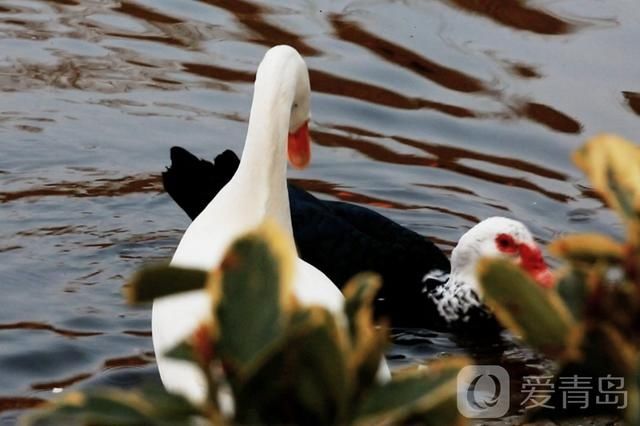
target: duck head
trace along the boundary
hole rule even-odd
[[[309,165],[311,154],[309,131],[310,109],[310,100],[311,96],[309,74],[305,61],[295,49],[286,45],[279,45],[268,50],[260,64],[256,76],[254,98],[249,129],[248,140],[264,140],[278,142],[286,139],[286,149],[289,162],[295,168],[301,169]],[[287,139],[279,133],[280,129],[288,131]]]
[[[482,292],[476,276],[476,272],[479,261],[484,258],[507,258],[517,264],[541,286],[547,288],[553,286],[553,277],[545,262],[541,251],[527,227],[519,221],[502,217],[491,217],[480,222],[465,233],[460,239],[451,256],[451,272],[446,282],[431,291],[430,297],[437,306],[439,314],[448,322],[459,321],[469,321],[469,311],[478,307],[482,307]]]

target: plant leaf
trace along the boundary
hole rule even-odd
[[[243,383],[236,387],[237,416],[235,420],[240,424],[300,424],[311,425],[340,424],[339,420],[344,414],[348,385],[347,381],[345,336],[340,336],[344,331],[332,314],[320,307],[311,307],[298,310],[292,317],[293,324],[282,346]]]
[[[209,287],[214,300],[214,315],[218,333],[217,350],[229,378],[242,381],[263,362],[269,354],[285,336],[287,321],[295,304],[292,291],[291,272],[295,255],[290,247],[286,247],[285,238],[273,225],[265,225],[255,232],[239,239],[232,244],[225,257],[218,272],[213,274]]]
[[[380,277],[376,274],[370,273],[361,273],[352,278],[345,286],[343,290],[345,298],[344,310],[349,323],[350,339],[357,343],[358,340],[363,327],[367,327],[371,325],[373,321],[372,302],[381,285]]]
[[[632,343],[625,338],[616,328],[605,324],[596,324],[588,330],[584,340],[584,347],[585,359],[581,360],[582,364],[588,366],[591,371],[603,376],[607,374],[611,374],[615,376],[629,376],[635,373],[637,358],[637,352]]]
[[[485,259],[479,264],[478,275],[483,291],[485,302],[492,310],[498,319],[503,325],[522,337],[527,343],[551,356],[572,358],[578,355],[577,348],[579,329],[566,306],[554,291],[543,289],[511,261],[503,259]]]
[[[165,356],[178,360],[191,362],[192,363],[196,363],[194,348],[192,345],[186,342],[182,342],[177,345],[165,353]]]
[[[558,293],[571,313],[574,319],[579,321],[583,320],[586,313],[587,306],[592,290],[588,285],[586,273],[580,269],[574,268],[570,268],[560,278],[556,287]]]
[[[593,263],[600,261],[611,263],[622,263],[625,257],[625,247],[621,244],[609,237],[601,234],[574,234],[556,240],[549,245],[549,252],[555,256],[561,257],[573,262],[578,262]]]
[[[72,393],[55,402],[48,408],[37,412],[24,419],[24,424],[32,426],[59,425],[86,425],[107,426],[116,425],[185,425],[192,424],[194,416],[202,414],[182,397],[170,394],[162,389],[147,390],[144,394],[136,392],[110,390],[86,394]]]
[[[605,134],[594,137],[581,148],[575,152],[573,158],[576,165],[582,169],[589,178],[594,188],[621,217],[627,225],[632,243],[638,244],[640,235],[640,151],[636,145],[618,136],[609,134]]]
[[[155,265],[153,266],[147,266],[134,275],[124,288],[125,294],[128,301],[132,304],[150,302],[157,298],[177,293],[201,289],[205,287],[207,280],[207,273],[200,270],[181,268],[165,265]]]
[[[449,419],[449,424],[456,424],[450,420],[460,418],[456,404],[457,376],[461,369],[469,363],[468,359],[461,357],[456,357],[436,361],[430,364],[426,369],[406,371],[395,376],[392,381],[369,390],[364,399],[357,409],[355,421],[355,425],[390,425],[401,424],[410,419],[427,419],[431,417],[429,414],[434,411],[438,412],[438,420],[445,418]]]
[[[626,389],[628,393],[628,406],[625,412],[625,417],[628,425],[633,426],[640,426],[640,357],[636,359],[636,365],[635,372],[627,378]]]
[[[361,273],[352,278],[343,289],[345,300],[344,310],[348,321],[350,342],[349,365],[351,373],[356,380],[355,389],[366,389],[375,381],[388,337],[388,331],[386,327],[376,328],[373,319],[373,301],[381,286],[381,280],[378,275],[370,273]],[[356,398],[360,395],[355,394]]]
[[[295,372],[295,379],[288,400],[295,398],[306,413],[316,417],[320,424],[335,424],[343,416],[345,407],[348,389],[347,358],[346,336],[343,327],[338,324],[333,314],[322,308],[314,307],[311,314],[317,317],[317,325],[301,336],[290,342],[292,352],[295,354],[295,360],[286,370]]]

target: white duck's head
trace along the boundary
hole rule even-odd
[[[286,45],[279,45],[268,50],[260,64],[256,76],[254,102],[252,108],[252,115],[259,122],[263,118],[275,121],[286,119],[285,127],[288,129],[287,152],[290,164],[295,167],[301,169],[307,166],[310,162],[311,150],[308,124],[310,119],[310,99],[311,95],[308,69],[304,60],[294,48]],[[281,123],[273,123],[279,128]],[[260,122],[257,127],[262,127]],[[264,133],[258,136],[264,137]]]
[[[553,283],[553,277],[545,262],[541,251],[527,227],[519,221],[502,217],[492,217],[482,221],[467,231],[459,240],[451,255],[451,271],[448,281],[435,289],[430,296],[437,306],[440,314],[449,321],[464,320],[470,308],[482,305],[482,294],[476,276],[477,264],[482,258],[499,257],[512,259],[518,265],[543,287],[550,287]]]

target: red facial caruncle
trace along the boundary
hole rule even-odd
[[[510,255],[519,255],[520,265],[530,276],[544,288],[551,288],[555,284],[553,276],[545,262],[541,251],[534,243],[530,244],[516,242],[514,238],[508,234],[500,234],[495,238],[496,246],[500,252]]]

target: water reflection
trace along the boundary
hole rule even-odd
[[[0,413],[8,411],[19,410],[23,410],[37,407],[45,403],[47,401],[41,398],[23,397],[14,397],[8,398],[0,397]]]
[[[550,35],[555,35],[566,34],[576,29],[576,25],[570,22],[543,10],[531,7],[522,1],[516,0],[447,0],[453,5],[460,9],[475,13],[488,18],[499,24],[518,30],[528,31],[539,34]]]
[[[382,2],[336,1],[154,0],[84,2],[73,0],[4,0],[0,6],[0,137],[0,206],[2,210],[0,280],[0,413],[10,423],[18,410],[33,407],[51,396],[51,388],[112,384],[128,387],[145,380],[158,380],[151,360],[149,309],[125,307],[121,297],[122,281],[144,262],[170,257],[188,220],[162,191],[160,178],[171,144],[184,145],[206,159],[227,148],[241,152],[255,67],[268,45],[290,43],[308,58],[313,92],[314,162],[308,170],[292,173],[292,180],[322,197],[366,204],[432,239],[447,252],[475,221],[494,214],[516,216],[528,224],[542,244],[565,232],[588,231],[620,232],[620,226],[569,162],[569,154],[584,138],[602,130],[615,131],[632,138],[639,134],[640,100],[633,50],[639,36],[639,12],[632,2],[613,4],[591,0],[540,5],[519,1],[414,1]],[[396,364],[417,363],[445,352],[471,352],[484,359],[505,355],[515,368],[545,368],[534,355],[510,345],[473,345],[423,329],[398,332],[390,355]]]
[[[250,31],[252,35],[245,39],[250,42],[257,43],[269,47],[279,44],[287,44],[292,46],[305,56],[312,56],[319,55],[320,52],[306,43],[303,38],[296,34],[287,30],[283,26],[269,23],[267,13],[269,9],[256,3],[243,0],[198,0],[204,3],[225,10],[233,14],[238,21]]]
[[[101,332],[90,332],[67,330],[58,328],[53,326],[49,324],[34,322],[17,322],[19,323],[5,324],[0,324],[0,330],[17,330],[21,329],[34,330],[44,330],[48,331],[67,337],[81,337],[96,336],[102,334]]]
[[[629,108],[636,114],[640,116],[640,93],[625,91],[623,95]]]
[[[483,83],[478,79],[455,69],[437,63],[400,45],[388,41],[360,27],[357,23],[344,20],[340,15],[335,15],[330,18],[337,35],[341,39],[361,46],[373,52],[384,60],[399,66],[417,74],[433,82],[449,89],[466,93],[480,92],[487,90]]]
[[[319,145],[354,149],[379,162],[429,167],[442,167],[454,172],[495,183],[535,191],[552,199],[565,202],[571,198],[561,193],[554,193],[532,183],[526,179],[490,173],[478,167],[472,167],[461,164],[460,159],[473,159],[493,164],[503,165],[510,168],[516,166],[521,170],[548,178],[564,180],[565,176],[561,173],[545,169],[521,160],[488,155],[472,151],[444,146],[432,145],[402,137],[390,137],[401,144],[416,148],[431,155],[427,157],[420,157],[413,155],[397,153],[375,143],[336,134],[316,131],[312,133],[315,142]]]
[[[5,203],[22,199],[22,198],[57,197],[115,197],[138,193],[158,193],[163,191],[161,179],[160,175],[143,175],[141,176],[126,176],[119,178],[105,178],[82,182],[63,182],[49,183],[41,187],[31,187],[22,191],[8,192],[0,192],[0,203]]]

